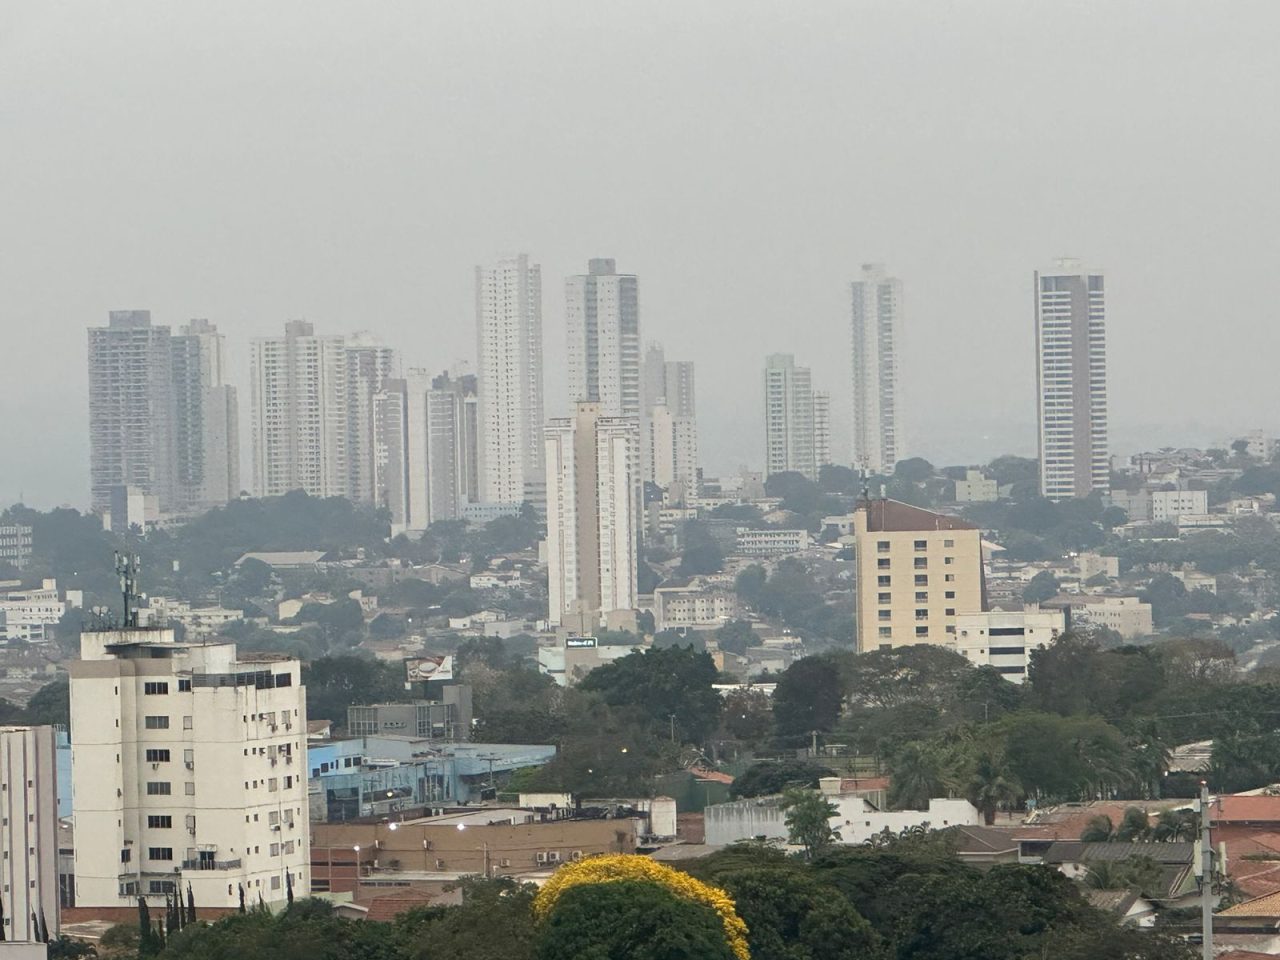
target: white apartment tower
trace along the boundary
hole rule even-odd
[[[0,938],[8,942],[36,942],[59,935],[59,890],[56,769],[56,734],[52,726],[0,726],[0,913],[3,917]]]
[[[815,458],[814,415],[814,396],[809,368],[796,366],[792,354],[774,354],[767,357],[764,378],[766,453],[766,477],[783,472],[797,472],[811,479],[817,479],[817,464]]]
[[[283,903],[291,886],[295,897],[309,892],[309,859],[305,696],[298,659],[256,653],[238,658],[232,642],[176,643],[172,629],[135,629],[82,633],[81,659],[70,663],[75,843],[76,903],[87,907],[130,907],[140,895],[159,907],[166,893],[191,890],[198,907],[235,908],[243,888],[246,902]]]
[[[666,361],[662,345],[652,342],[646,348],[641,376],[642,390],[642,414],[641,424],[642,446],[641,466],[643,478],[667,490],[667,502],[682,503],[686,498],[697,494],[698,437],[696,424],[694,364],[690,361]]]
[[[152,326],[150,312],[145,310],[110,311],[108,326],[88,329],[88,363],[91,499],[94,510],[110,510],[113,487],[128,486],[157,497],[160,509],[167,512],[176,507],[174,430],[175,412],[172,375],[172,351],[168,326]]]
[[[171,337],[173,388],[176,418],[173,431],[176,461],[176,484],[180,510],[197,513],[238,498],[240,490],[239,437],[239,412],[236,388],[228,384],[224,340],[215,325],[204,319],[193,319]]]
[[[638,444],[639,423],[635,417],[603,417],[598,403],[579,402],[573,417],[552,420],[546,429],[547,543],[549,587],[549,623],[585,633],[614,621],[617,614],[631,612],[637,604],[637,555],[639,522],[632,451]]]
[[[1104,274],[1086,269],[1078,259],[1058,259],[1050,269],[1034,274],[1035,287],[1039,445],[1042,496],[1055,501],[1109,492]]]
[[[832,463],[832,443],[830,393],[825,391],[815,391],[813,395],[814,419],[814,456],[815,464],[820,472],[821,467]]]
[[[639,417],[641,413],[641,388],[638,283],[636,276],[617,274],[614,259],[589,259],[587,274],[568,277],[565,286],[568,374],[571,402],[591,401],[600,405],[601,415],[609,417]]]
[[[854,406],[853,457],[855,468],[879,475],[892,474],[900,453],[901,435],[899,419],[901,410],[898,361],[901,339],[902,292],[900,280],[887,276],[882,264],[863,264],[860,277],[851,283],[852,323],[852,357]]]
[[[258,338],[251,342],[251,389],[254,490],[257,496],[278,496],[299,488],[314,496],[348,496],[350,489],[348,434],[349,369],[345,341],[342,336],[315,336],[312,323],[299,320],[286,322],[284,337]]]
[[[405,380],[392,378],[384,381],[381,388],[372,398],[373,428],[373,487],[375,504],[390,513],[393,535],[403,532],[408,528],[409,505],[407,420],[408,416],[408,388]]]
[[[427,436],[428,515],[431,522],[461,518],[465,504],[478,500],[478,453],[477,440],[478,418],[476,379],[473,375],[451,377],[447,372],[433,378],[426,400]]]
[[[521,255],[476,268],[476,296],[480,462],[480,501],[494,503],[513,503],[536,497],[543,484],[543,379],[540,268]]]
[[[375,485],[375,441],[374,398],[383,388],[386,382],[398,375],[398,360],[394,349],[383,344],[370,333],[360,332],[346,338],[347,384],[347,415],[348,497],[356,503],[377,504],[377,491]]]

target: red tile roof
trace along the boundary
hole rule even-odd
[[[867,513],[867,532],[893,532],[951,530],[976,530],[975,526],[958,518],[937,513],[901,502],[887,499],[872,499],[859,503],[859,508]]]
[[[410,910],[430,905],[435,896],[427,891],[414,888],[407,888],[373,898],[367,902],[368,911],[365,920],[390,922],[398,916]]]
[[[1238,823],[1243,822],[1280,824],[1280,796],[1254,795],[1224,795],[1211,802],[1211,818],[1213,823]]]

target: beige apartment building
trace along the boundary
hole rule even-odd
[[[955,645],[957,615],[985,610],[985,591],[980,530],[965,521],[889,499],[879,499],[860,502],[853,518],[857,569],[857,620],[859,653],[918,644]]]

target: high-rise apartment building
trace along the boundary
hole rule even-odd
[[[109,510],[112,487],[129,486],[156,497],[161,509],[168,512],[176,506],[174,428],[175,417],[170,330],[165,326],[152,326],[150,311],[142,310],[110,311],[108,326],[88,329],[89,422],[91,495],[94,510]]]
[[[360,332],[346,338],[347,380],[347,411],[348,497],[356,503],[376,503],[374,398],[383,388],[385,383],[398,375],[398,359],[394,349],[383,344],[370,333]]]
[[[814,414],[814,396],[809,368],[796,366],[792,354],[774,354],[767,357],[764,378],[766,454],[766,477],[783,472],[797,472],[811,479],[817,480],[817,465],[815,457]]]
[[[428,513],[430,522],[461,518],[464,505],[478,500],[478,413],[476,379],[473,375],[452,377],[446,372],[433,379],[427,398]]]
[[[985,587],[980,530],[962,520],[885,498],[859,502],[853,517],[857,571],[857,640],[859,653],[917,644],[956,645],[956,616],[985,611]]]
[[[638,297],[638,282],[635,275],[617,274],[615,260],[599,258],[588,261],[588,274],[569,277],[565,285],[568,373],[571,402],[588,401],[598,403],[603,416],[614,417],[622,416],[639,417],[641,413],[641,369]]]
[[[343,336],[316,336],[310,322],[296,320],[285,323],[285,336],[254,339],[251,344],[252,443],[255,493],[259,496],[278,496],[299,488],[314,496],[346,496],[350,494],[348,357]]]
[[[92,907],[129,907],[142,895],[155,907],[164,904],[164,895],[191,890],[198,907],[236,908],[240,901],[278,904],[309,892],[309,862],[305,696],[298,659],[258,653],[237,657],[235,645],[227,642],[189,644],[176,641],[172,629],[135,629],[82,633],[81,660],[69,662],[75,822],[76,905]]]
[[[552,420],[545,430],[549,599],[549,622],[584,634],[601,625],[613,625],[636,608],[638,531],[639,522],[633,451],[638,445],[639,423],[635,417],[603,417],[598,403],[578,403],[573,417]]]
[[[901,453],[899,350],[901,343],[901,281],[887,276],[881,264],[864,264],[859,279],[851,283],[853,392],[854,402],[853,459],[855,468],[880,475],[892,474]]]
[[[381,388],[373,397],[373,487],[375,504],[390,513],[393,534],[398,534],[408,529],[409,506],[408,449],[408,385],[404,379],[391,378],[384,381]]]
[[[514,503],[539,497],[543,488],[543,372],[540,268],[523,254],[476,269],[477,342],[480,455],[480,500],[489,503]]]
[[[1050,269],[1034,274],[1035,285],[1039,446],[1042,496],[1053,500],[1086,497],[1095,491],[1108,493],[1110,482],[1108,444],[1104,274],[1086,269],[1079,259],[1058,259]]]
[[[641,463],[642,477],[666,490],[668,503],[683,503],[686,497],[697,496],[698,439],[695,410],[694,364],[690,361],[667,361],[661,344],[651,343],[646,348],[641,373],[642,414],[641,421]]]
[[[59,910],[58,827],[56,735],[52,726],[0,726],[0,903],[0,939],[9,942],[39,942],[59,936]]]
[[[176,487],[180,510],[194,513],[224,504],[238,496],[240,491],[239,432],[239,412],[236,388],[228,383],[223,335],[206,319],[193,319],[171,337],[173,390],[175,410],[173,435],[176,461]]]
[[[822,466],[832,464],[832,443],[830,393],[825,391],[815,391],[813,395],[814,425],[814,458],[816,467],[820,470]]]

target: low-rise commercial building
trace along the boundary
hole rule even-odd
[[[377,736],[405,736],[427,739],[450,740],[469,740],[472,721],[472,688],[465,684],[442,684],[439,700],[416,700],[411,702],[365,705],[353,705],[348,708],[347,731],[352,736],[368,737]]]
[[[33,528],[25,524],[12,523],[8,524],[0,524],[0,563],[7,563],[20,570],[25,569],[31,558],[33,547]]]
[[[655,589],[653,595],[653,612],[656,631],[684,627],[719,626],[737,616],[739,609],[736,594],[732,589],[722,586],[711,586],[696,578],[691,580],[668,581]]]
[[[1062,609],[1041,609],[1033,607],[1020,611],[989,611],[957,615],[955,649],[976,666],[991,666],[1009,681],[1020,684],[1025,681],[1032,653],[1050,646],[1066,631],[1066,615]]]
[[[1132,639],[1151,635],[1154,630],[1151,605],[1134,597],[1083,597],[1080,604],[1073,603],[1073,613],[1083,621],[1113,630],[1126,639]]]
[[[783,556],[801,552],[809,548],[811,541],[807,530],[782,529],[773,527],[757,528],[746,528],[740,527],[736,529],[735,544],[735,553],[745,556]]]
[[[59,598],[56,579],[44,579],[40,588],[10,591],[0,598],[0,637],[6,640],[39,643],[52,639],[54,630],[67,609],[67,604]]]
[[[998,485],[996,480],[987,478],[980,470],[966,470],[965,479],[955,481],[955,500],[959,503],[995,502],[999,499]]]

